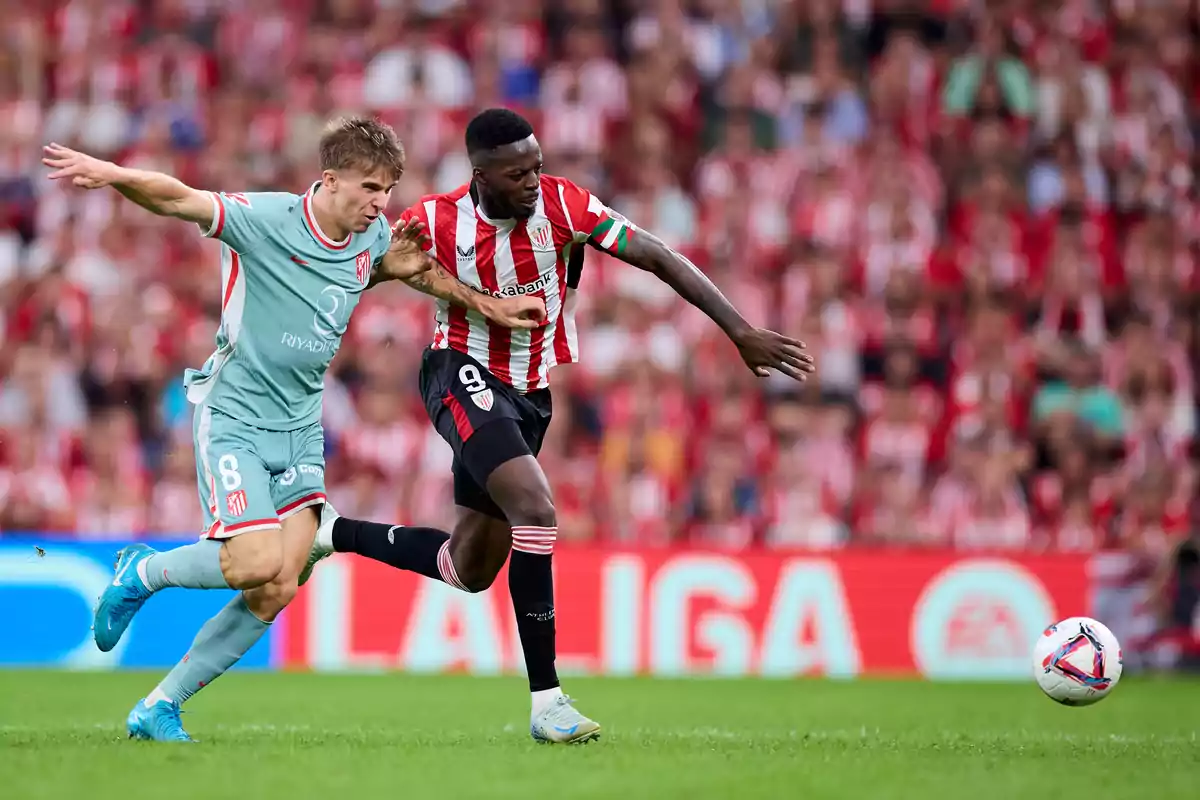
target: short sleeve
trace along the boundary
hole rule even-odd
[[[565,179],[556,178],[559,197],[577,242],[586,242],[599,249],[614,255],[623,252],[630,238],[636,232],[637,228],[624,217],[607,206],[590,192]]]
[[[214,205],[214,215],[211,227],[203,234],[207,237],[218,239],[239,253],[249,252],[263,237],[266,229],[263,219],[269,195],[261,193],[222,193],[210,192]]]

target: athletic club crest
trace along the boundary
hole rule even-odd
[[[244,489],[240,489],[227,495],[227,507],[231,516],[235,517],[239,517],[243,515],[247,508],[247,501],[246,494]]]
[[[493,407],[494,401],[494,395],[492,389],[488,388],[475,393],[471,394],[471,399],[477,407],[484,411],[489,411]]]
[[[545,222],[530,230],[529,234],[533,248],[540,251],[547,251],[553,249],[553,239],[551,229],[549,222]]]
[[[363,284],[367,283],[368,278],[370,271],[370,256],[369,251],[362,251],[356,258],[356,272],[358,280]]]

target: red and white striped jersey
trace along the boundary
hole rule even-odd
[[[502,381],[522,393],[547,387],[550,367],[579,360],[579,347],[574,315],[574,298],[583,264],[583,244],[589,244],[613,255],[621,253],[635,228],[590,193],[564,178],[542,175],[539,204],[530,219],[491,220],[471,195],[469,183],[449,193],[427,196],[401,214],[402,222],[415,217],[425,224],[432,237],[427,251],[439,265],[466,284],[495,297],[534,295],[545,299],[547,318],[543,326],[533,330],[511,330],[487,321],[483,316],[438,299],[433,349],[453,349],[473,357]]]

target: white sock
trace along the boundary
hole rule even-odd
[[[560,687],[556,687],[551,689],[531,692],[532,706],[532,715],[536,716],[546,709],[550,705],[564,695]]]
[[[172,702],[170,697],[164,692],[160,684],[146,697],[145,702],[148,707],[160,702],[168,703]]]

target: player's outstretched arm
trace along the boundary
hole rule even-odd
[[[413,217],[406,222],[400,222],[393,228],[391,245],[367,287],[389,280],[400,280],[416,290],[451,303],[480,313],[486,318],[504,327],[530,329],[538,327],[545,319],[544,300],[530,296],[499,298],[484,294],[458,280],[424,252],[429,240],[424,224]]]
[[[173,177],[162,173],[125,168],[54,143],[44,146],[43,164],[55,170],[48,177],[53,180],[70,180],[74,186],[90,190],[110,186],[135,203],[157,215],[174,217],[208,227],[212,225],[215,206],[212,197],[207,193],[190,187]]]
[[[812,357],[804,352],[806,345],[802,342],[765,329],[756,328],[746,321],[714,284],[689,260],[646,231],[638,228],[636,235],[629,236],[620,251],[609,251],[622,260],[655,275],[674,289],[676,293],[715,321],[737,347],[746,365],[759,376],[766,377],[772,368],[802,382],[815,369]]]

